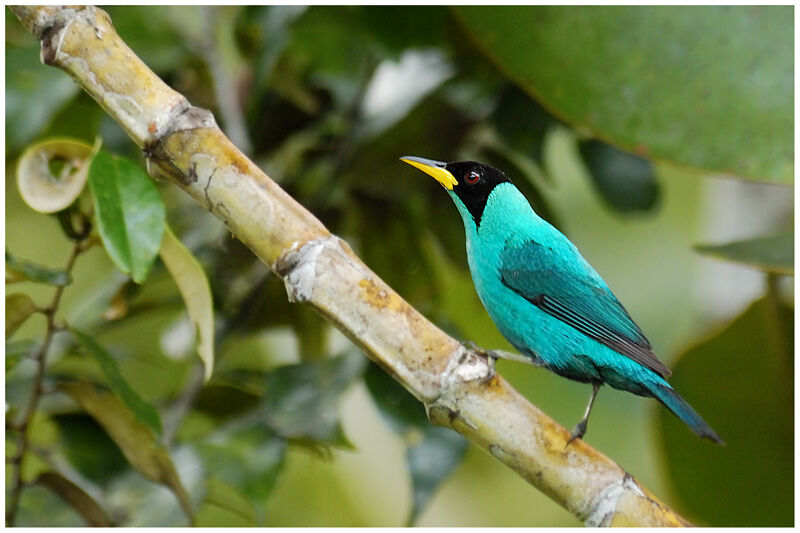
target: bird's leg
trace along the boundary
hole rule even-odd
[[[587,429],[588,419],[594,402],[602,384],[599,382],[594,382],[592,394],[591,396],[583,418],[574,428],[568,441],[566,447],[574,440],[578,438],[583,438]]]

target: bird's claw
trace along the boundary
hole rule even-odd
[[[578,439],[582,439],[586,432],[587,428],[587,420],[583,420],[578,423],[572,431],[570,436],[565,447],[569,446],[574,440]]]

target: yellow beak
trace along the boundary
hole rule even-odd
[[[448,190],[452,190],[454,186],[459,185],[453,174],[446,169],[446,163],[442,162],[413,156],[404,156],[399,159],[417,168],[430,175]]]

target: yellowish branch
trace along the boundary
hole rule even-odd
[[[118,122],[147,155],[150,174],[171,180],[212,212],[271,269],[284,280],[290,300],[309,305],[334,324],[426,406],[431,422],[457,430],[589,525],[679,526],[689,523],[657,499],[615,463],[580,440],[566,446],[570,433],[528,402],[498,374],[487,380],[489,370],[485,359],[463,348],[414,309],[360,261],[347,244],[335,236],[250,161],[223,135],[209,112],[195,107],[151,72],[117,35],[106,12],[93,7],[15,6],[10,9],[42,43],[42,61],[66,71]]]

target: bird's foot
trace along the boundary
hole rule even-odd
[[[464,341],[460,344],[466,349],[486,358],[487,360],[488,371],[485,377],[481,378],[481,384],[485,384],[493,378],[495,374],[495,364],[497,359],[500,358],[493,350],[484,350],[472,341]]]
[[[570,437],[566,443],[565,448],[572,442],[577,439],[582,439],[586,432],[587,428],[587,420],[584,419],[579,422],[572,431]]]

